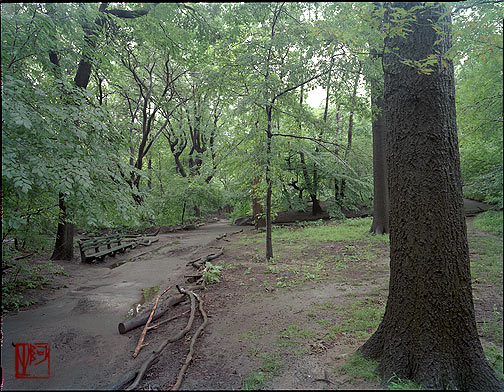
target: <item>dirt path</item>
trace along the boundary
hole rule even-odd
[[[3,336],[2,363],[4,389],[88,389],[114,381],[116,376],[128,372],[142,360],[139,356],[135,363],[130,354],[135,344],[133,334],[119,335],[117,326],[127,312],[142,300],[142,288],[180,284],[184,284],[184,274],[191,270],[185,265],[188,260],[210,253],[217,236],[238,231],[237,227],[224,220],[208,224],[195,230],[159,235],[160,240],[149,247],[140,247],[113,258],[107,257],[104,263],[93,265],[83,265],[78,259],[72,263],[62,263],[71,277],[64,277],[67,287],[43,295],[42,304],[3,318],[2,324]],[[14,379],[14,348],[11,343],[48,342],[51,348],[51,375],[49,379]],[[137,256],[149,250],[153,251],[138,258]],[[122,263],[117,268],[109,267]]]
[[[309,238],[273,241],[278,260],[273,264],[267,263],[258,256],[263,255],[264,235],[253,232],[251,227],[244,227],[244,232],[216,241],[216,237],[239,230],[224,220],[191,231],[160,235],[161,240],[148,248],[140,247],[116,258],[106,258],[104,264],[84,265],[78,261],[64,266],[72,278],[58,277],[69,287],[44,294],[43,304],[4,318],[2,360],[5,389],[97,389],[118,380],[120,376],[138,367],[161,341],[181,330],[187,321],[184,317],[164,325],[146,337],[151,346],[143,349],[135,360],[130,357],[142,329],[137,329],[120,336],[117,325],[128,311],[140,301],[142,288],[184,284],[184,274],[195,271],[185,265],[187,261],[211,253],[224,245],[224,255],[215,261],[225,267],[220,283],[210,286],[205,296],[205,308],[209,317],[209,324],[197,342],[195,356],[181,385],[181,390],[238,389],[243,387],[277,389],[380,389],[379,385],[374,379],[362,380],[341,372],[341,367],[373,331],[372,318],[379,320],[387,296],[389,254],[388,243],[369,240],[335,242],[331,241],[310,243]],[[46,380],[20,380],[14,378],[14,349],[11,342],[48,342],[51,346],[51,377]],[[183,339],[167,346],[160,361],[151,367],[141,384],[141,388],[166,390],[172,385],[188,351],[189,340]],[[482,300],[476,303],[476,312],[480,317],[491,319],[494,303],[502,313],[502,292],[496,291],[487,284],[480,284],[478,295]],[[476,234],[468,218],[468,230],[470,239]],[[169,315],[179,314],[188,307],[184,305]],[[192,333],[202,322],[197,318]],[[293,237],[298,228],[291,227]],[[151,248],[151,252],[137,257]]]

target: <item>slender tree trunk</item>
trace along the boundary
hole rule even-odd
[[[148,186],[149,192],[152,188],[152,163],[151,158],[149,158],[148,163]]]
[[[184,225],[184,219],[186,208],[186,203],[184,200],[183,205],[181,219],[181,225]]]
[[[339,180],[336,176],[334,179],[334,198],[337,203],[339,200]],[[340,118],[339,107],[338,110],[336,114],[336,121],[335,138],[336,143],[339,132],[340,128]],[[338,146],[336,145],[334,149],[334,152],[335,156],[338,156]]]
[[[347,139],[347,146],[345,152],[345,161],[346,161],[352,145],[353,129],[353,119],[355,106],[355,102],[357,93],[357,89],[360,77],[360,73],[362,68],[361,64],[359,62],[359,67],[354,82],[352,97],[351,108],[349,119]],[[342,178],[341,182],[340,193],[339,197],[342,201],[344,199],[346,184],[346,180]]]
[[[259,216],[262,214],[262,207],[260,203],[260,197],[258,196],[259,190],[258,192],[258,187],[261,181],[261,177],[256,177],[252,183],[252,202],[253,218],[254,224],[256,229],[260,228],[265,227],[266,223],[264,218]]]
[[[60,214],[58,226],[57,231],[55,247],[51,256],[50,260],[65,260],[69,261],[73,259],[73,252],[74,224],[68,221],[67,211],[64,199],[64,195],[61,193],[59,193],[59,202]]]
[[[271,130],[272,112],[272,105],[270,104],[266,106],[267,122],[267,141],[266,164],[266,183],[267,187],[266,200],[266,260],[273,258],[272,237],[272,226],[271,211],[272,189],[270,166],[271,164],[271,148],[272,134]]]
[[[378,329],[360,349],[361,354],[366,357],[379,359],[378,373],[385,382],[394,377],[411,379],[429,389],[459,389],[469,391],[504,391],[504,384],[495,374],[486,359],[478,336],[472,294],[469,255],[463,204],[456,122],[453,61],[444,56],[450,47],[451,19],[444,6],[428,6],[414,10],[415,18],[408,27],[411,31],[405,39],[397,36],[384,40],[387,46],[398,54],[385,54],[383,59],[385,76],[384,95],[385,112],[388,135],[388,177],[390,197],[390,274],[389,293],[385,313]],[[422,60],[433,54],[439,56],[429,75],[403,63],[402,59]],[[391,3],[395,7],[401,7],[408,10],[421,3]],[[435,26],[443,35],[439,35],[433,27],[441,15],[447,15]]]
[[[386,135],[387,131],[383,114],[383,96],[381,92],[372,92],[371,98],[373,117],[372,127],[373,141],[373,169],[374,187],[373,210],[373,220],[370,233],[379,235],[389,233],[389,205],[388,182],[387,172],[386,149],[387,144]]]

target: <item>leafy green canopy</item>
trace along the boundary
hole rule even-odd
[[[10,233],[20,237],[49,232],[54,230],[58,215],[58,194],[63,194],[72,221],[84,226],[109,225],[112,217],[129,221],[132,213],[118,170],[123,164],[116,153],[125,147],[125,142],[114,129],[108,113],[93,103],[93,99],[87,91],[77,88],[66,73],[48,63],[51,36],[36,33],[46,25],[46,13],[37,5],[9,5],[15,8],[13,13],[2,12],[2,66],[2,107],[2,191],[4,213],[2,224],[3,238]]]
[[[464,184],[464,193],[468,197],[493,203],[503,207],[503,134],[502,130],[503,100],[503,45],[502,14],[504,7],[500,4],[481,4],[470,12],[455,19],[455,48],[459,51],[458,55],[460,59],[456,74],[457,119],[458,123],[462,173]]]

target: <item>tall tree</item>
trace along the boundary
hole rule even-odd
[[[76,86],[83,89],[87,89],[91,74],[93,57],[98,44],[100,29],[106,25],[106,19],[104,15],[99,15],[92,24],[84,12],[81,17],[85,45],[82,51],[82,57],[80,61],[74,78],[74,82]],[[51,260],[71,260],[73,257],[73,248],[74,224],[70,221],[65,199],[63,193],[60,192],[58,197],[59,203],[60,213],[54,250],[51,256]],[[109,13],[121,18],[136,18],[147,14],[150,10],[150,8],[140,11],[120,10],[116,9],[107,11],[108,3],[102,3],[99,7],[99,13]],[[59,66],[56,52],[52,50],[48,54],[51,62],[55,65]]]
[[[389,199],[387,169],[387,130],[383,114],[383,97],[380,91],[372,92],[371,100],[373,115],[372,125],[373,143],[373,181],[374,185],[373,190],[373,221],[369,232],[378,235],[389,233]]]
[[[378,373],[387,381],[395,376],[411,379],[425,387],[437,389],[452,388],[474,391],[503,391],[504,387],[486,360],[477,332],[472,294],[466,227],[464,218],[456,119],[453,63],[446,55],[450,47],[451,19],[444,6],[415,3],[391,3],[385,18],[391,27],[385,43],[388,50],[384,55],[384,100],[388,138],[388,176],[390,195],[390,273],[389,294],[384,316],[377,330],[359,350],[363,356],[379,359]]]
[[[376,70],[369,78],[371,93],[372,128],[373,148],[373,220],[370,230],[370,233],[379,235],[389,233],[389,200],[387,170],[387,130],[384,117],[383,92],[383,78],[381,57],[377,56],[377,51],[374,49],[370,60],[377,59],[371,64],[379,65],[380,71]]]

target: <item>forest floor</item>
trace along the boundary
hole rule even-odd
[[[367,339],[379,323],[387,297],[389,268],[388,237],[367,235],[372,218],[325,224],[320,221],[274,229],[273,234],[275,257],[271,263],[264,260],[264,235],[247,226],[241,233],[227,221],[209,223],[195,230],[159,235],[160,241],[147,248],[137,248],[95,265],[59,262],[70,276],[57,276],[51,288],[34,292],[40,303],[3,317],[3,347],[2,351],[3,389],[99,389],[118,380],[124,373],[137,368],[163,340],[181,330],[187,321],[187,315],[147,333],[148,347],[143,348],[136,360],[131,357],[142,328],[120,335],[116,327],[142,300],[142,289],[186,283],[183,275],[194,273],[195,269],[185,266],[187,262],[224,248],[224,254],[211,262],[223,266],[220,282],[210,285],[204,296],[205,307],[210,322],[195,345],[195,355],[181,386],[181,390],[222,389],[381,389],[372,371],[375,364],[353,355],[358,347]],[[467,218],[476,314],[483,344],[488,350],[502,354],[502,237],[481,232],[473,227],[471,218]],[[49,342],[51,349],[51,374],[49,379],[15,379],[13,342]],[[202,322],[198,318],[188,338],[170,344],[164,351],[160,361],[153,365],[140,385],[142,389],[167,389],[173,384],[187,354],[190,337]],[[165,317],[179,314],[189,307],[181,303]],[[32,263],[43,263],[48,259],[34,256]],[[153,301],[147,301],[140,312],[149,310]]]

